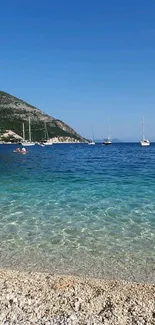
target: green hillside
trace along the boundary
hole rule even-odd
[[[80,141],[81,142],[87,141],[77,133],[69,126],[63,122],[48,115],[39,109],[27,103],[22,100],[0,90],[0,135],[6,130],[11,130],[18,134],[18,135],[22,136],[22,127],[23,121],[25,126],[25,135],[28,140],[28,124],[29,116],[31,119],[31,125],[32,141],[40,141],[45,139],[45,121],[48,130],[49,138],[58,137],[69,137]]]

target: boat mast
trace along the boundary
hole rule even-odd
[[[143,142],[145,140],[144,133],[144,117],[143,115],[142,124],[142,136]]]
[[[29,118],[29,140],[31,143],[31,126],[30,115]]]
[[[49,134],[48,134],[46,122],[44,122],[45,126],[45,139],[48,140],[49,140]]]
[[[25,131],[24,122],[23,125],[23,141],[25,141]]]
[[[94,142],[94,135],[93,124],[92,127],[92,142]]]
[[[110,140],[111,136],[111,126],[110,115],[109,118],[109,131],[108,140]]]

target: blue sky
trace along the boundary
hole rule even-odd
[[[155,139],[155,0],[111,0],[107,1],[101,0],[61,0],[31,1],[7,0],[1,3],[0,16],[1,45],[0,52],[0,89],[19,97],[40,108],[47,113],[66,122],[84,136],[91,137],[91,130],[93,125],[96,138],[104,138],[108,133],[108,119],[111,115],[112,135],[120,139],[138,140],[141,135],[141,121],[143,114],[145,118],[145,133],[151,139]]]

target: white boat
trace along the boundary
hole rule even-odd
[[[112,144],[112,142],[108,136],[107,141],[106,139],[103,143],[104,145],[108,145]]]
[[[44,147],[46,145],[43,143],[37,143],[39,146]]]
[[[140,141],[141,146],[149,146],[150,145],[150,141],[146,139]]]
[[[53,145],[53,143],[49,141],[45,142],[44,141],[44,146],[49,146]]]
[[[150,141],[149,140],[145,138],[144,133],[144,118],[143,116],[142,125],[142,140],[140,140],[140,145],[143,146],[149,146],[150,145]]]
[[[109,145],[112,144],[111,137],[111,129],[110,116],[109,119],[109,134],[107,139],[103,141],[104,146],[105,145]]]
[[[44,122],[45,124],[45,137],[46,141],[42,143],[46,146],[50,146],[53,145],[53,142],[50,141],[48,132],[46,122]]]
[[[35,143],[31,141],[31,125],[30,116],[29,119],[29,141],[27,140],[25,140],[25,127],[23,122],[23,139],[22,146],[25,146],[23,147],[27,146],[31,146],[35,145]]]
[[[94,136],[93,125],[92,128],[92,141],[87,144],[91,145],[95,145]]]

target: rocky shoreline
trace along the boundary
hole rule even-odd
[[[57,136],[59,137],[54,137],[50,139],[50,142],[55,143],[61,143],[59,144],[64,143],[86,143],[89,141],[83,141],[83,142],[78,140],[78,139],[73,138],[69,137],[61,137]]]
[[[0,137],[0,144],[20,144],[22,142],[22,138],[21,137],[10,130],[4,134],[2,135],[4,136]],[[61,137],[57,136],[59,137],[54,137],[49,139],[48,142],[55,144],[70,143],[70,144],[77,143],[90,143],[86,140],[81,141],[75,138],[69,137]],[[10,139],[11,136],[11,141],[9,141]],[[38,142],[35,143],[38,144]],[[5,138],[5,142],[4,140]],[[42,140],[41,142],[43,142]]]
[[[9,270],[0,270],[0,325],[7,325],[19,324],[32,325],[73,324],[85,325],[96,325],[101,324],[110,325],[127,325],[131,324],[144,325],[151,325],[155,324],[155,285],[131,283],[123,281],[108,281],[97,279],[91,279],[68,276],[61,276],[44,273],[21,272]]]

